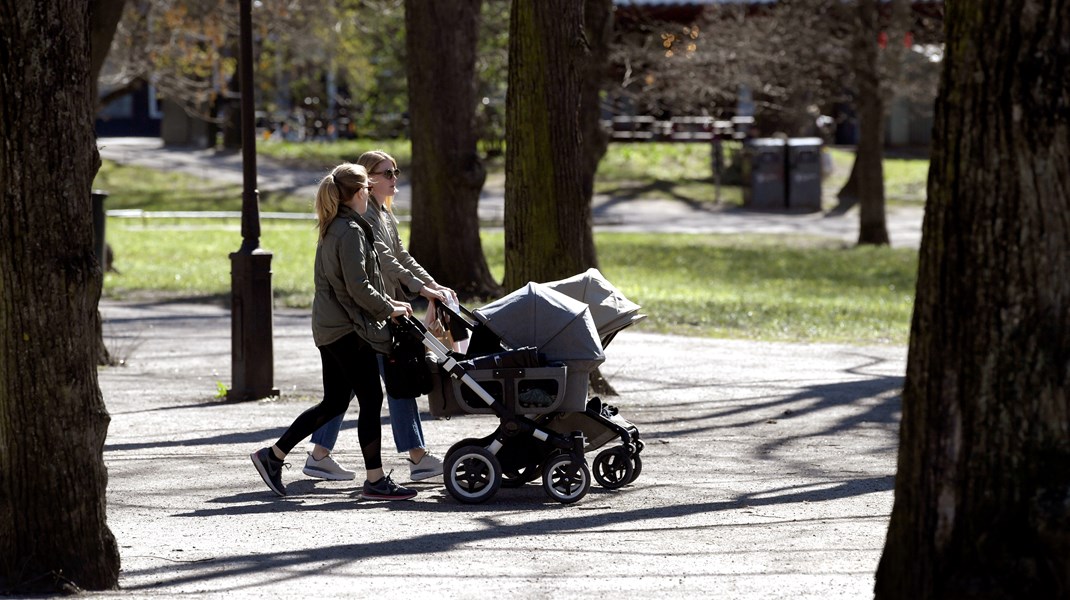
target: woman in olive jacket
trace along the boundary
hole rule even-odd
[[[296,445],[325,423],[345,412],[354,394],[359,406],[358,435],[367,475],[362,492],[363,498],[391,500],[407,499],[416,495],[416,491],[396,485],[382,468],[380,415],[383,399],[376,352],[389,352],[390,333],[385,319],[411,314],[411,305],[391,299],[385,293],[371,226],[361,216],[368,208],[369,180],[366,168],[345,162],[320,182],[315,201],[319,232],[314,271],[315,293],[312,308],[313,339],[321,354],[324,388],[324,400],[300,414],[273,446],[260,449],[251,455],[252,462],[268,487],[279,496],[287,495],[280,476],[285,457]]]
[[[356,163],[366,168],[370,177],[371,197],[363,217],[371,225],[378,254],[386,293],[390,298],[404,300],[413,298],[418,294],[428,299],[445,303],[456,298],[454,291],[437,283],[431,275],[407,252],[398,233],[396,219],[390,209],[390,201],[396,192],[395,185],[400,172],[393,157],[380,150],[372,150],[361,155]],[[442,475],[444,461],[429,450],[422,427],[418,405],[415,398],[395,398],[388,393],[387,398],[391,427],[396,448],[399,453],[407,453],[411,480],[418,481]],[[303,472],[309,476],[330,479],[347,479],[353,477],[353,473],[338,464],[330,454],[337,440],[344,417],[340,416],[327,423],[313,434],[311,440],[314,446],[307,459]]]

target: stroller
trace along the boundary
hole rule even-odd
[[[452,446],[445,455],[444,482],[448,492],[461,503],[484,503],[502,487],[518,487],[541,477],[545,493],[561,503],[573,503],[587,495],[593,477],[584,455],[618,439],[620,444],[601,451],[593,460],[594,477],[605,489],[616,489],[634,481],[642,470],[642,445],[637,428],[598,398],[587,399],[589,373],[604,361],[603,349],[619,331],[643,318],[637,305],[627,300],[594,268],[582,274],[549,284],[532,283],[476,311],[439,305],[446,314],[456,338],[469,334],[469,345],[463,356],[446,347],[415,319],[406,320],[409,331],[421,339],[430,352],[427,358],[434,386],[428,395],[431,414],[446,417],[467,414],[495,414],[500,424],[488,437],[463,439]]]

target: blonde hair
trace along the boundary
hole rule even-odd
[[[363,166],[369,174],[380,162],[386,160],[390,161],[394,169],[397,169],[397,162],[393,157],[384,151],[379,149],[364,152],[357,160],[357,164]],[[383,199],[383,205],[391,211],[393,194]]]
[[[369,185],[369,179],[366,168],[362,165],[350,163],[342,163],[333,169],[331,173],[324,177],[320,182],[315,199],[314,206],[318,224],[319,234],[319,239],[323,239],[330,224],[337,215],[340,205],[354,196],[360,189]]]

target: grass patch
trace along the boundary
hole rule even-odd
[[[905,343],[908,338],[916,271],[916,250],[861,247],[845,248],[837,242],[806,237],[737,235],[692,235],[662,236],[606,233],[598,238],[599,258],[606,276],[642,306],[649,317],[644,327],[658,332],[691,335],[785,341],[829,341],[853,343]],[[633,258],[644,257],[639,264]]]
[[[149,168],[130,165],[122,165],[104,159],[93,183],[94,189],[105,189],[109,194],[105,204],[106,210],[127,209],[138,209],[146,211],[240,211],[242,203],[242,185],[207,180],[181,173],[157,171]],[[311,198],[274,193],[262,192],[260,210],[266,212],[311,212]]]
[[[378,140],[362,139],[331,142],[292,142],[269,140],[257,142],[257,152],[289,163],[296,166],[315,169],[329,169],[344,161],[355,162],[363,152],[375,149],[381,150],[393,156],[403,170],[407,170],[411,162],[411,142],[406,139]]]
[[[926,158],[906,158],[886,156],[883,161],[883,169],[885,184],[885,197],[887,202],[914,205],[924,205],[927,195],[927,179],[930,161]],[[855,154],[853,150],[835,148],[829,150],[834,164],[833,174],[823,184],[829,189],[837,191],[845,184],[854,162]]]
[[[601,233],[596,238],[603,273],[650,316],[637,329],[683,335],[790,341],[905,344],[908,337],[917,256],[915,250],[884,248],[843,248],[837,243],[805,237],[717,235],[680,235]],[[213,297],[230,293],[230,254],[241,245],[240,222],[230,219],[135,220],[110,218],[107,233],[121,274],[107,273],[104,294],[108,298],[175,297]],[[284,306],[309,307],[312,296],[312,267],[316,235],[313,222],[263,222],[261,245],[272,252],[273,288],[277,303]],[[482,233],[484,250],[494,276],[500,280],[504,273],[503,235],[499,230]]]

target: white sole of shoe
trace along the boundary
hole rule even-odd
[[[410,474],[410,480],[415,481],[421,481],[432,478],[437,477],[442,475],[442,471],[435,472],[433,471],[421,471],[419,472]]]
[[[355,477],[355,473],[347,474],[338,474],[311,468],[306,466],[301,470],[304,474],[310,477],[327,480],[342,481],[353,480]]]

